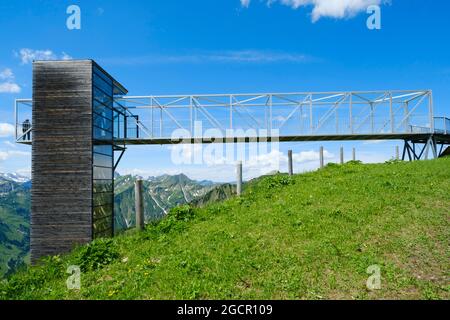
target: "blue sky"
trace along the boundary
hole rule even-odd
[[[388,3],[375,0],[358,0],[355,7],[346,6],[349,1],[344,0],[333,9],[322,0],[306,1],[285,0],[275,1],[206,0],[200,1],[75,1],[1,1],[0,8],[1,49],[0,54],[0,172],[30,173],[30,147],[15,145],[7,124],[12,124],[14,98],[31,98],[32,77],[30,60],[34,57],[62,58],[69,56],[76,59],[93,58],[128,88],[131,95],[315,91],[413,89],[433,89],[436,115],[450,115],[450,94],[448,87],[450,76],[450,23],[448,19],[450,5],[449,1],[393,0]],[[233,180],[232,164],[214,167],[202,166],[176,166],[170,160],[171,151],[166,147],[141,146],[129,148],[119,167],[119,172],[146,175],[183,172],[196,179]],[[394,147],[400,142],[356,143],[309,143],[281,144],[281,154],[292,148],[295,153],[315,151],[323,144],[330,154],[330,161],[336,161],[339,147],[344,144],[348,156],[352,147],[357,148],[358,158],[368,162],[387,160],[394,155]],[[369,30],[366,26],[368,3],[381,3],[382,30]],[[66,26],[66,9],[71,3],[81,7],[81,30],[68,30]],[[297,171],[309,170],[318,165],[318,161],[299,161],[295,166]],[[249,165],[245,172],[247,178],[262,173]]]

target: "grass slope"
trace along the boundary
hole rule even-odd
[[[20,272],[0,286],[0,299],[280,299],[368,299],[383,298],[406,299],[449,299],[449,257],[450,157],[438,160],[408,163],[399,162],[373,165],[350,163],[342,166],[332,165],[316,172],[289,177],[282,175],[260,178],[246,185],[244,196],[199,208],[181,207],[171,211],[168,217],[159,223],[148,226],[144,232],[126,234],[111,240],[99,240],[86,247],[79,248],[67,256],[47,259],[44,265]],[[81,291],[66,290],[66,269],[71,263],[82,266]],[[381,290],[370,291],[366,288],[367,268],[375,263],[381,267]]]
[[[29,185],[20,185],[15,183],[15,190],[0,196],[0,279],[5,275],[12,273],[19,266],[29,261],[29,229],[30,189]]]

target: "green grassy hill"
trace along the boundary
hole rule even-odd
[[[0,278],[11,273],[19,266],[29,261],[29,223],[30,201],[30,183],[19,184],[9,181],[0,181],[0,190],[3,186],[6,193],[0,193]]]
[[[128,233],[111,240],[99,240],[88,246],[78,248],[68,256],[48,258],[42,266],[20,272],[0,285],[0,299],[267,299],[373,299],[377,298],[412,299],[450,299],[449,289],[450,157],[437,160],[409,163],[397,162],[374,165],[351,163],[342,166],[330,165],[324,169],[290,178],[284,175],[264,177],[247,184],[243,196],[198,208],[184,206],[172,210],[167,218],[157,224],[149,225],[142,233]],[[81,291],[66,290],[66,266],[75,264],[82,268]],[[377,264],[381,269],[381,290],[370,291],[366,288],[367,268]]]

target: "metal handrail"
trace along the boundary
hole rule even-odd
[[[178,95],[115,97],[115,107],[126,120],[117,122],[120,129],[136,125],[136,137],[132,131],[129,136],[117,137],[119,140],[152,139],[164,138],[174,125],[179,128],[186,129],[194,136],[194,125],[198,115],[208,121],[204,128],[241,129],[252,128],[256,129],[279,130],[281,136],[305,136],[334,134],[345,135],[362,135],[427,133],[450,134],[450,118],[445,116],[433,116],[432,90],[414,90],[390,91],[366,91],[318,92],[243,94]],[[32,142],[32,137],[26,139],[33,129],[32,124],[26,132],[22,132],[18,111],[18,104],[25,105],[28,109],[32,104],[32,99],[17,99],[15,111],[16,125],[16,141],[20,143]],[[224,107],[229,109],[225,113],[221,110],[216,112],[214,107]],[[264,106],[260,112],[250,108]],[[154,117],[153,112],[156,109],[162,110]],[[145,109],[150,109],[148,116],[151,120],[147,118]],[[159,127],[159,132],[154,135],[154,130]],[[128,125],[129,118],[133,119]]]

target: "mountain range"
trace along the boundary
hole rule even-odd
[[[0,174],[0,278],[11,273],[19,266],[29,261],[30,201],[31,181],[26,177],[16,174]],[[188,203],[199,206],[206,204],[212,201],[222,200],[231,196],[235,190],[234,186],[227,184],[220,184],[209,181],[198,181],[192,180],[182,173],[178,175],[165,175],[144,179],[143,183],[145,220],[148,222],[160,219],[166,215],[170,209],[176,206]],[[137,176],[115,174],[115,231],[127,230],[135,224],[134,203],[134,185],[136,180],[141,178]]]
[[[211,191],[217,189],[219,193],[220,185],[209,181],[202,181],[200,182],[189,179],[185,174],[177,175],[164,175],[157,177],[153,177],[143,180],[144,208],[144,214],[146,221],[158,220],[166,215],[170,209],[179,205],[190,203]],[[115,212],[116,220],[115,222],[116,230],[126,229],[135,224],[134,203],[134,186],[137,176],[125,175],[127,176],[116,176],[115,181]]]

